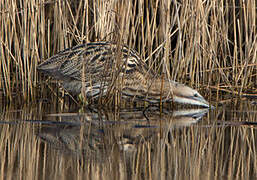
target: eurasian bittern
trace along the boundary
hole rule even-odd
[[[152,103],[172,101],[180,103],[210,107],[209,103],[195,90],[187,86],[168,79],[153,72],[140,57],[137,52],[125,46],[107,42],[94,42],[76,46],[62,51],[58,53],[39,65],[37,69],[57,79],[62,80],[62,86],[70,93],[74,95],[83,94],[83,97],[94,99],[106,96],[111,89],[115,89],[119,91],[122,97],[129,98],[136,101],[147,101]]]

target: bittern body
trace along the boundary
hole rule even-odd
[[[107,42],[94,42],[80,45],[64,50],[51,57],[39,65],[37,69],[53,77],[62,81],[62,86],[70,93],[74,95],[82,94],[84,98],[95,99],[105,97],[110,91],[117,90],[123,98],[129,98],[136,101],[147,101],[151,103],[157,103],[171,101],[187,104],[209,107],[209,103],[195,90],[189,87],[154,73],[140,57],[137,52],[125,46]]]

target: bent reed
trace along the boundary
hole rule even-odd
[[[11,101],[15,96],[15,100],[28,101],[34,100],[39,97],[45,97],[49,88],[37,88],[39,79],[36,68],[40,59],[47,59],[60,50],[72,47],[86,42],[101,41],[109,41],[128,45],[129,49],[135,49],[141,56],[151,70],[156,74],[163,74],[169,79],[175,79],[197,89],[204,88],[208,90],[204,96],[216,94],[215,101],[219,101],[220,94],[227,93],[242,95],[256,95],[257,68],[256,0],[242,1],[209,1],[203,2],[186,0],[182,2],[162,0],[149,2],[143,1],[117,1],[113,0],[107,1],[58,1],[46,2],[41,0],[29,1],[3,0],[0,4],[0,55],[1,61],[0,72],[0,93]]]

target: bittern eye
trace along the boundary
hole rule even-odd
[[[197,93],[196,94],[195,92],[194,97],[199,97]]]

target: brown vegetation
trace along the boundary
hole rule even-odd
[[[256,95],[257,67],[257,34],[256,21],[257,17],[256,10],[257,5],[255,0],[243,1],[201,1],[197,0],[173,1],[162,0],[158,1],[139,0],[129,1],[86,1],[45,1],[41,0],[29,1],[3,0],[0,3],[0,48],[1,74],[0,91],[3,91],[5,96],[11,99],[19,94],[25,100],[33,100],[36,96],[36,89],[39,79],[36,69],[38,62],[47,58],[66,48],[85,42],[103,40],[127,44],[131,48],[136,49],[152,68],[159,73],[167,73],[170,78],[184,83],[189,79],[189,86],[209,88],[210,92],[217,92],[217,99],[220,90],[244,96],[249,90]]]

